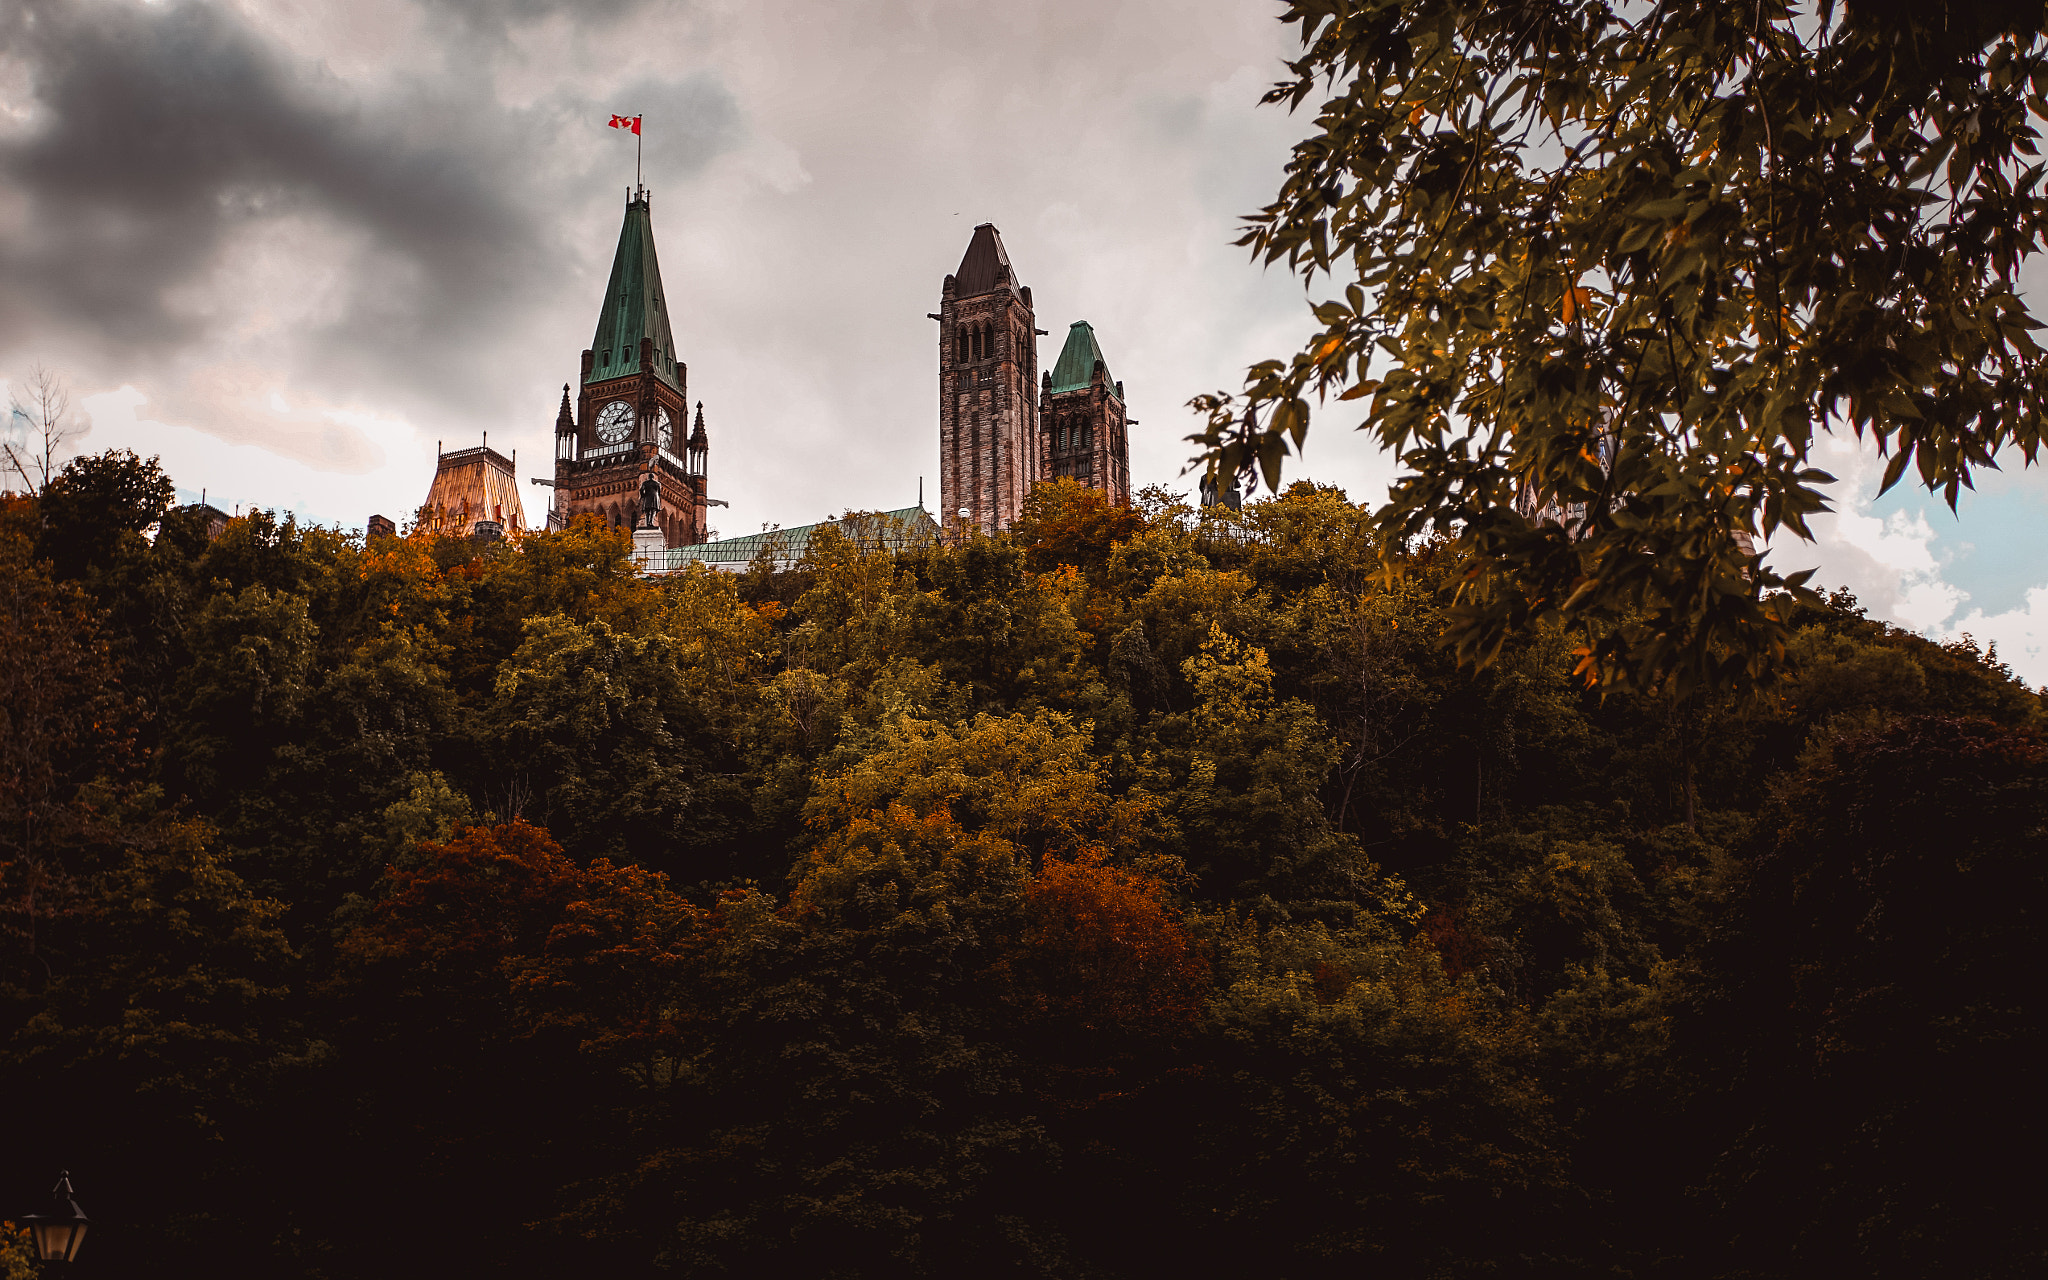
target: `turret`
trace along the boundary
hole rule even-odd
[[[1127,418],[1123,384],[1113,378],[1091,325],[1085,321],[1073,322],[1060,356],[1046,377],[1041,394],[1042,447],[1050,476],[1071,479],[1106,492],[1113,501],[1126,506],[1130,500]]]
[[[687,474],[702,480],[708,473],[708,437],[705,426],[702,401],[698,401],[696,408],[693,430],[688,440],[685,462]]]
[[[576,456],[576,426],[569,385],[564,383],[562,398],[555,427],[557,461],[573,461]]]

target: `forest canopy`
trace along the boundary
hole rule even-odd
[[[352,536],[257,510],[212,538],[153,463],[119,452],[74,461],[43,496],[0,504],[0,1079],[16,1100],[10,1194],[28,1208],[63,1167],[95,1222],[81,1275],[193,1260],[220,1275],[1271,1275],[1994,1276],[2038,1273],[2044,1242],[2030,1187],[2001,1158],[2038,1138],[2040,918],[2048,781],[2041,697],[1968,640],[1941,645],[1870,620],[1846,593],[1785,605],[1787,676],[1765,697],[1586,690],[1561,628],[1515,632],[1476,674],[1437,644],[1477,551],[1448,537],[1390,547],[1371,511],[1307,482],[1233,513],[1150,490],[1128,511],[1069,481],[1041,487],[1012,531],[897,554],[824,529],[796,568],[640,576],[624,533],[590,522],[513,541]]]

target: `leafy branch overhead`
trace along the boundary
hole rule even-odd
[[[1313,308],[1322,329],[1293,358],[1254,365],[1241,394],[1199,397],[1209,423],[1194,439],[1212,471],[1260,470],[1270,488],[1307,433],[1312,407],[1352,401],[1404,471],[1374,519],[1392,549],[1430,531],[1452,533],[1473,558],[1446,636],[1462,660],[1485,665],[1518,630],[1559,623],[1576,636],[1579,675],[1589,683],[1666,689],[1751,688],[1770,680],[1784,649],[1786,599],[1808,599],[1803,574],[1779,575],[1754,550],[1756,538],[1807,538],[1829,477],[1810,457],[1819,433],[1850,430],[1887,454],[1886,489],[1908,475],[1950,502],[2007,448],[2033,463],[2041,440],[2044,363],[2016,283],[2045,225],[2036,137],[2048,107],[2043,3],[1615,3],[1578,0],[1294,0],[1283,19],[1300,28],[1304,52],[1265,100],[1295,108],[1323,90],[1313,134],[1295,146],[1278,200],[1250,218],[1241,244],[1332,292]]]

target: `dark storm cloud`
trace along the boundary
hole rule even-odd
[[[529,306],[555,253],[560,192],[535,191],[529,176],[550,139],[597,107],[560,94],[514,109],[492,101],[489,51],[508,24],[568,6],[437,3],[430,10],[482,31],[471,39],[443,30],[434,54],[444,71],[402,79],[371,100],[327,72],[271,45],[229,8],[194,2],[151,7],[101,0],[30,0],[0,20],[0,57],[26,69],[35,109],[31,133],[0,141],[0,182],[26,204],[0,251],[0,356],[17,355],[67,331],[128,372],[205,342],[205,322],[172,302],[177,285],[205,279],[232,238],[270,217],[310,211],[359,234],[383,269],[344,280],[342,313],[302,340],[321,345],[325,381],[398,380],[433,398],[447,365]],[[648,88],[702,124],[677,161],[700,164],[735,133],[738,114],[722,87],[701,79]]]

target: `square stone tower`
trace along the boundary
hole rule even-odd
[[[949,532],[971,527],[991,533],[1008,525],[1019,514],[1026,493],[1043,475],[1038,426],[1036,332],[1030,288],[1019,285],[996,227],[986,223],[977,226],[957,272],[944,278],[939,314],[940,422],[940,522]]]
[[[1128,426],[1123,384],[1113,379],[1090,323],[1076,320],[1072,325],[1055,367],[1045,373],[1041,396],[1041,420],[1044,425],[1041,470],[1049,478],[1069,478],[1103,491],[1118,505],[1130,505]]]

